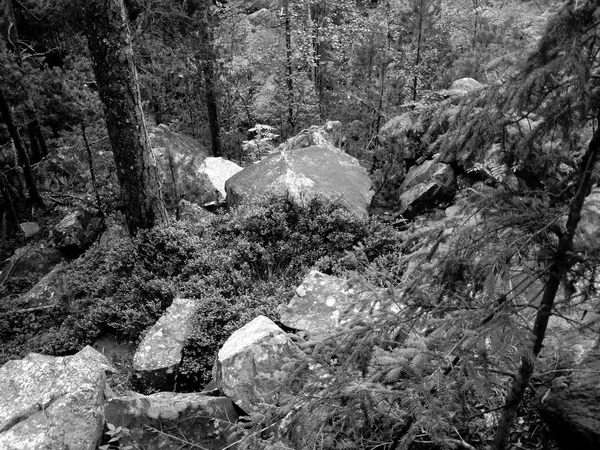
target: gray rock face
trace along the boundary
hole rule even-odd
[[[225,201],[226,195],[225,182],[234,175],[242,170],[243,168],[233,162],[220,157],[207,157],[199,168],[198,175],[202,180],[202,184],[208,186],[212,186],[210,194],[210,201],[219,202]]]
[[[285,367],[286,364],[298,362],[305,357],[301,351],[290,339],[285,332],[269,319],[263,316],[259,316],[232,334],[219,351],[213,370],[213,377],[216,387],[247,413],[263,411],[264,406],[276,404],[281,389],[284,385],[290,369]]]
[[[36,222],[24,222],[19,225],[25,236],[25,238],[28,238],[33,236],[39,233],[40,229],[40,225]]]
[[[19,450],[64,448],[87,450],[95,450],[102,434],[105,380],[105,372],[112,370],[107,360],[91,347],[86,347],[74,356],[54,357],[33,353],[21,360],[10,361],[0,368],[0,448],[4,450]]]
[[[248,15],[247,18],[251,25],[258,27],[276,27],[278,24],[278,18],[275,13],[266,8],[263,8],[253,13]]]
[[[587,450],[600,448],[600,392],[598,388],[600,384],[600,349],[598,348],[580,364],[570,376],[560,377],[554,380],[551,388],[542,398],[540,405],[540,411],[562,450]]]
[[[577,245],[596,245],[600,240],[600,188],[595,187],[590,194],[585,200],[580,221],[578,225],[575,241]]]
[[[162,183],[166,206],[170,211],[174,211],[182,198],[193,203],[201,205],[212,201],[213,189],[211,185],[204,185],[198,175],[199,168],[208,155],[208,151],[194,138],[173,132],[165,125],[160,125],[149,130],[149,137],[154,155],[156,159]]]
[[[183,348],[192,331],[194,313],[197,308],[197,300],[176,298],[171,305],[157,322],[146,334],[139,346],[134,356],[133,365],[136,377],[136,382],[140,389],[169,390],[173,388],[178,367],[181,361]]]
[[[405,179],[400,189],[400,200],[401,206],[399,212],[406,217],[412,217],[430,205],[453,197],[456,191],[454,172],[449,165],[432,160],[429,160],[418,166],[412,167],[407,174]]]
[[[61,275],[60,268],[55,268],[41,279],[36,285],[25,294],[18,298],[16,302],[19,308],[29,308],[48,307],[60,305],[63,300],[66,293],[66,288]]]
[[[449,90],[457,94],[464,94],[481,88],[484,86],[473,78],[463,78],[456,80],[452,83]]]
[[[359,307],[363,304],[370,305],[378,300],[379,293],[371,290],[359,284],[351,284],[348,280],[328,275],[312,270],[296,290],[296,294],[286,306],[281,308],[281,322],[287,326],[300,330],[307,331],[314,339],[324,336],[331,332],[343,322],[344,313]]]
[[[23,277],[40,278],[48,273],[59,263],[65,259],[62,253],[58,249],[41,245],[36,246],[28,245],[17,249],[12,257],[3,262],[0,266],[0,283],[4,282],[11,277]]]
[[[163,392],[147,396],[133,393],[128,396],[115,398],[108,401],[105,407],[105,422],[129,429],[131,436],[121,441],[122,446],[132,443],[147,450],[176,450],[182,448],[182,437],[196,447],[217,450],[223,449],[229,445],[231,436],[236,431],[235,423],[238,417],[234,406],[230,399],[223,397],[212,397],[197,393],[186,394],[167,392]],[[162,430],[160,434],[156,430]]]
[[[270,155],[261,161],[245,168],[225,182],[227,194],[227,202],[229,206],[252,202],[257,197],[275,192],[286,192],[298,202],[304,202],[318,194],[334,197],[341,197],[352,211],[365,216],[372,198],[371,181],[365,169],[361,167],[356,159],[331,146],[312,146]]]
[[[318,146],[338,149],[341,142],[342,134],[341,130],[342,126],[341,122],[337,121],[329,121],[323,126],[312,126],[302,131],[297,135],[289,139],[284,143],[278,147],[278,150],[287,151],[314,146]]]
[[[96,240],[103,230],[100,218],[88,211],[80,210],[75,210],[65,216],[57,226],[52,230],[54,242],[57,248],[62,249],[76,256],[82,253]]]

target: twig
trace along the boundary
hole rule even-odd
[[[146,424],[142,425],[148,429],[164,436],[195,448],[198,448],[202,450],[208,450],[207,448],[191,442],[184,437],[184,439],[178,437],[168,433]]]

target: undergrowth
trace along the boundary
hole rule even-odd
[[[211,367],[217,350],[232,332],[261,313],[277,321],[277,306],[289,300],[295,288],[311,268],[331,274],[356,269],[363,264],[394,265],[393,255],[398,253],[399,239],[396,231],[371,219],[357,216],[335,200],[318,197],[299,205],[286,195],[270,195],[253,204],[216,215],[200,222],[181,221],[141,232],[134,238],[116,233],[94,246],[64,270],[62,274],[67,293],[63,306],[56,310],[25,313],[10,310],[0,314],[0,335],[3,361],[33,351],[56,355],[72,354],[106,334],[124,342],[137,343],[146,329],[152,326],[176,296],[197,299],[199,306],[192,335],[185,349],[178,384],[180,390],[199,390],[210,379]],[[356,248],[361,248],[361,259],[347,257]]]

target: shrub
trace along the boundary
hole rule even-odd
[[[209,380],[215,354],[230,334],[261,313],[277,321],[277,306],[291,298],[295,288],[310,269],[314,268],[330,274],[357,269],[371,262],[379,266],[392,263],[399,244],[397,232],[373,220],[354,215],[338,201],[317,197],[300,206],[287,196],[266,196],[253,205],[241,207],[198,223],[181,221],[140,232],[136,237],[114,236],[107,242],[95,245],[64,271],[69,305],[47,323],[33,320],[19,328],[28,338],[28,349],[57,355],[73,353],[103,334],[110,334],[121,340],[137,342],[143,331],[155,322],[176,296],[198,299],[199,307],[192,334],[185,349],[179,380],[180,390],[197,389]],[[15,323],[7,319],[0,322],[0,331],[3,336],[15,329]],[[348,258],[346,254],[360,248],[360,257]]]

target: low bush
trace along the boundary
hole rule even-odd
[[[104,334],[110,334],[121,340],[136,342],[145,330],[157,320],[176,295],[198,300],[199,306],[193,333],[185,349],[178,386],[182,390],[198,390],[209,380],[215,354],[224,341],[239,327],[261,314],[277,320],[277,306],[291,299],[295,288],[310,269],[314,268],[330,274],[356,269],[370,261],[380,264],[391,261],[398,250],[399,238],[394,230],[368,218],[359,217],[350,212],[338,201],[317,197],[300,206],[287,196],[267,196],[254,204],[216,215],[202,222],[194,223],[182,221],[140,232],[136,237],[114,236],[107,242],[95,245],[67,268],[63,274],[68,293],[68,306],[56,313],[47,326],[34,319],[20,328],[28,343],[21,350],[60,354],[72,353]],[[14,328],[14,320],[0,321],[0,332],[4,335]],[[360,248],[360,258],[346,257],[354,248]]]

